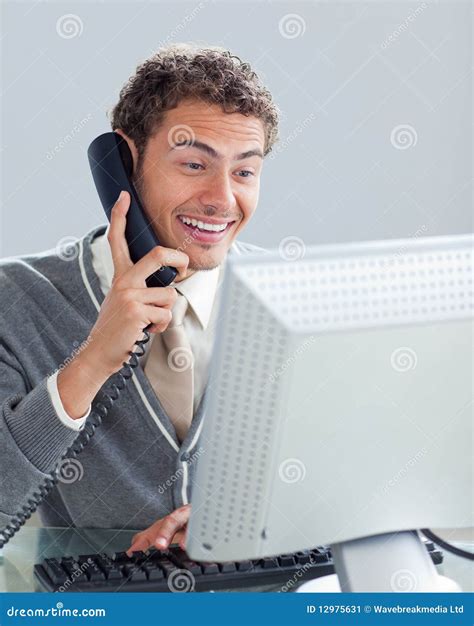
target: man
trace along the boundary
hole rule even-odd
[[[188,516],[193,454],[199,437],[222,270],[228,254],[241,254],[257,248],[236,240],[256,210],[263,159],[277,139],[278,112],[269,93],[246,63],[222,49],[175,46],[162,50],[140,65],[121,91],[112,115],[112,128],[127,140],[134,160],[134,182],[160,244],[133,265],[124,235],[130,197],[123,191],[113,208],[110,227],[97,226],[77,242],[68,254],[50,252],[2,260],[0,264],[1,321],[0,326],[0,395],[1,406],[0,469],[3,479],[0,507],[0,528],[4,527],[45,480],[84,428],[93,402],[101,400],[103,384],[120,369],[149,323],[152,339],[134,374],[105,417],[99,431],[77,458],[62,463],[60,480],[38,510],[44,525],[122,528],[150,528],[136,536],[132,549],[149,545],[159,534],[164,548],[172,539],[181,540]],[[178,268],[177,280],[167,288],[146,288],[145,279],[164,264]],[[186,368],[174,363],[173,358],[180,351],[189,357]]]

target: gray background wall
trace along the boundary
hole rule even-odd
[[[116,101],[119,90],[137,64],[160,45],[178,40],[225,45],[251,62],[269,86],[283,113],[280,145],[265,164],[259,209],[242,239],[266,246],[277,246],[283,237],[299,236],[305,244],[465,232],[472,231],[472,8],[471,2],[213,2],[204,0],[195,2],[3,2],[2,63],[2,163],[1,256],[23,254],[53,247],[66,237],[76,237],[105,220],[88,171],[86,148],[96,135],[109,129],[106,113]]]

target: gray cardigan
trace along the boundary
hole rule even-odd
[[[0,502],[0,531],[29,498],[80,434],[62,423],[55,412],[46,384],[47,379],[77,348],[89,335],[104,297],[92,264],[91,243],[94,237],[104,233],[107,225],[99,225],[76,242],[63,259],[54,249],[36,254],[5,258],[0,261],[0,472],[2,479]],[[202,423],[205,393],[185,439],[180,446],[170,420],[164,411],[140,364],[86,448],[69,467],[65,467],[61,479],[38,510],[43,525],[100,528],[144,528],[189,501],[194,462],[199,455],[198,439]],[[228,254],[242,254],[266,251],[250,244],[235,241]],[[102,399],[107,383],[97,395],[91,406]]]

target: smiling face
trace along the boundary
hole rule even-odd
[[[182,250],[189,258],[188,275],[197,270],[210,270],[222,262],[232,243],[251,218],[257,206],[265,138],[263,124],[258,118],[237,113],[224,113],[220,106],[207,104],[199,101],[185,101],[167,112],[157,132],[149,139],[139,164],[134,181],[148,217],[162,246]]]

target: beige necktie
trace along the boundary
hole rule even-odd
[[[179,441],[183,441],[191,423],[193,415],[194,382],[193,378],[194,358],[183,324],[188,302],[184,295],[179,294],[172,311],[172,320],[165,331],[154,336],[145,367],[145,372],[164,409],[170,418],[175,428]]]

